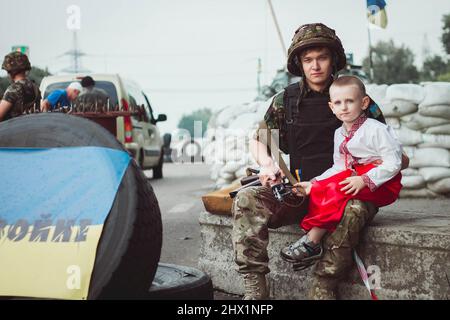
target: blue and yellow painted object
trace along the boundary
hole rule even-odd
[[[86,299],[95,259],[95,254],[105,221],[112,206],[121,181],[130,161],[130,156],[124,151],[98,147],[72,147],[68,148],[36,149],[22,149],[0,148],[0,295],[68,299]]]

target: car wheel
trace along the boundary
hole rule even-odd
[[[104,224],[102,233],[98,246],[89,290],[88,299],[113,298],[138,298],[146,294],[155,274],[160,257],[162,241],[162,230],[161,215],[158,203],[152,188],[134,160],[131,160],[122,180],[117,193],[112,207]],[[126,151],[120,142],[104,128],[89,120],[64,114],[46,113],[18,117],[2,123],[0,127],[0,147],[21,147],[46,148],[80,146],[94,146],[111,148]]]
[[[153,168],[153,178],[156,179],[162,179],[163,177],[163,169],[164,157],[163,152],[161,149],[161,153],[159,161],[157,166]]]
[[[199,161],[204,161],[201,157],[201,148],[200,144],[196,141],[195,140],[185,141],[181,150],[181,156],[183,161],[193,163]]]
[[[153,283],[148,292],[146,298],[150,299],[161,300],[165,299],[170,300],[211,300],[214,298],[212,282],[209,276],[200,270],[189,267],[170,264],[166,264],[160,263],[157,270]]]

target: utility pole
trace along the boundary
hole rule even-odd
[[[260,79],[262,68],[261,58],[258,58],[257,75],[257,87],[258,97],[261,93],[261,83]]]
[[[62,71],[71,73],[88,72],[90,71],[88,70],[82,69],[81,64],[81,57],[86,55],[84,53],[78,49],[78,44],[77,33],[75,29],[73,32],[73,49],[66,52],[61,56],[67,56],[71,57],[71,67],[63,69]]]
[[[371,41],[370,24],[368,27],[368,32],[369,50],[369,65],[370,75],[370,79],[373,83],[374,79],[373,61],[372,59],[372,45]]]

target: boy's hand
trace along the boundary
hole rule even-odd
[[[361,176],[354,176],[347,178],[338,184],[341,185],[347,185],[342,188],[341,187],[341,191],[346,191],[345,194],[350,194],[353,196],[357,195],[366,185]]]
[[[297,188],[294,188],[292,189],[293,193],[298,196],[305,196],[309,195],[311,191],[312,183],[308,181],[306,181],[304,182],[297,183],[293,186]]]

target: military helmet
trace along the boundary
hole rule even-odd
[[[306,24],[299,27],[294,34],[291,45],[288,50],[288,56],[287,67],[290,73],[294,75],[300,76],[303,74],[301,63],[298,58],[299,53],[305,49],[313,47],[322,46],[328,47],[334,54],[335,72],[336,72],[342,69],[346,66],[346,56],[341,42],[334,30],[321,23],[315,23],[311,24]]]
[[[27,55],[24,54],[20,52],[11,52],[5,56],[2,66],[2,69],[6,70],[7,72],[11,72],[26,71],[31,70],[31,65],[27,56]]]

